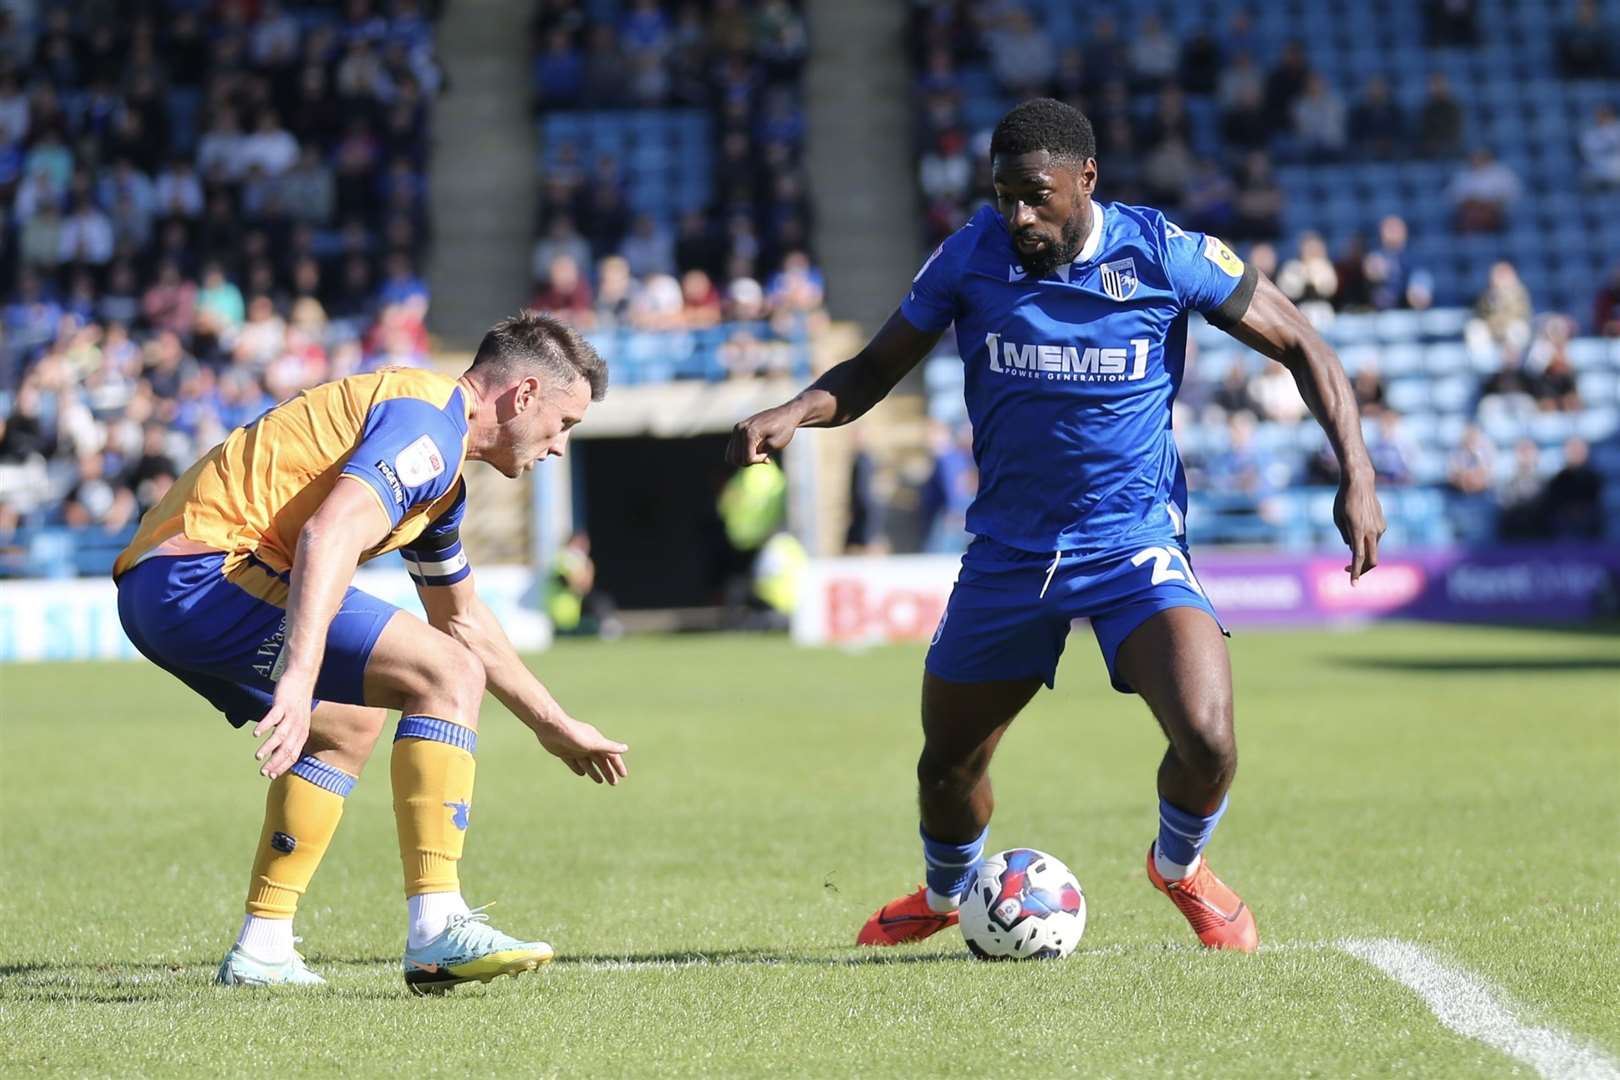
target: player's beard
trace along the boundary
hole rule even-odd
[[[1031,254],[1019,253],[1025,269],[1036,279],[1045,277],[1059,266],[1072,262],[1079,252],[1083,242],[1081,223],[1089,213],[1089,208],[1086,216],[1078,212],[1064,223],[1057,243],[1048,245]]]

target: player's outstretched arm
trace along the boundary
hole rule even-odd
[[[298,535],[289,581],[282,674],[277,681],[271,708],[253,729],[255,738],[271,732],[256,752],[264,776],[274,779],[297,762],[308,735],[312,698],[321,666],[328,629],[352,580],[363,552],[385,539],[391,524],[376,496],[364,482],[348,476],[341,477],[327,497],[306,522]]]
[[[1374,472],[1362,437],[1359,414],[1352,389],[1333,350],[1289,299],[1265,275],[1259,275],[1253,297],[1243,318],[1227,330],[1235,338],[1291,370],[1304,401],[1327,435],[1342,470],[1334,511],[1336,524],[1353,557],[1346,569],[1353,582],[1377,564],[1377,545],[1385,530],[1385,520],[1375,491]]]
[[[728,462],[741,466],[760,463],[787,445],[799,427],[832,427],[847,424],[863,415],[886,396],[934,347],[942,332],[917,329],[897,310],[859,354],[829,370],[789,402],[745,419],[735,426],[727,451]]]
[[[449,586],[418,585],[418,592],[431,625],[463,643],[483,663],[489,690],[533,731],[544,749],[560,759],[577,774],[612,786],[629,774],[623,758],[629,747],[601,734],[594,726],[571,718],[521,660],[492,610],[477,596],[471,575]]]

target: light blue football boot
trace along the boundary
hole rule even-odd
[[[550,962],[553,956],[551,945],[541,941],[522,941],[491,927],[482,907],[466,914],[452,916],[445,930],[419,948],[406,948],[403,960],[403,974],[408,987],[416,994],[438,994],[463,983],[474,981],[486,983],[501,975],[518,975]]]
[[[215,983],[225,986],[312,986],[325,985],[326,980],[307,967],[302,956],[294,950],[287,960],[277,963],[268,963],[250,954],[239,944],[234,944],[225,957],[216,974]]]

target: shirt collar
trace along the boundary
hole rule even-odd
[[[1088,262],[1096,257],[1101,247],[1104,224],[1104,210],[1098,201],[1091,199],[1092,219],[1091,228],[1083,247],[1073,261],[1074,265]]]

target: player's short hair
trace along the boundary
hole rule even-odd
[[[994,129],[990,150],[992,158],[1001,155],[1015,156],[1045,150],[1054,161],[1066,166],[1077,166],[1096,156],[1096,141],[1092,124],[1080,110],[1052,98],[1036,98],[1022,102],[1004,115]]]
[[[470,371],[498,379],[514,379],[533,372],[543,373],[562,385],[570,383],[577,377],[588,381],[592,401],[601,401],[607,392],[608,372],[606,363],[590,343],[569,325],[546,313],[527,309],[496,323],[485,335],[474,357]]]

